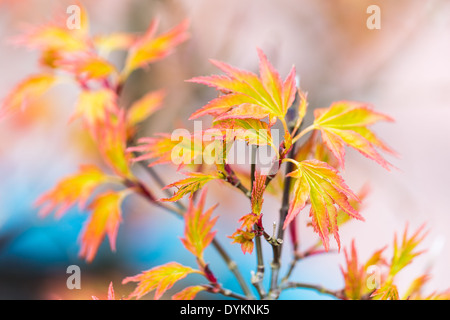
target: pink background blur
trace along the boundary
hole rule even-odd
[[[206,0],[128,1],[97,0],[84,2],[90,15],[92,34],[122,31],[143,32],[153,17],[160,17],[160,30],[166,30],[188,17],[191,22],[191,39],[168,58],[151,66],[149,71],[134,74],[125,88],[125,99],[133,99],[149,89],[168,88],[168,96],[164,107],[147,124],[141,135],[174,130],[174,124],[181,123],[189,127],[188,116],[217,94],[213,90],[183,81],[194,76],[216,73],[216,69],[208,62],[209,57],[246,69],[257,71],[257,47],[263,49],[283,78],[294,63],[301,80],[301,86],[308,94],[310,108],[326,107],[335,100],[357,100],[371,103],[379,111],[396,118],[396,123],[375,125],[374,131],[400,154],[399,158],[386,157],[399,169],[389,172],[355,152],[348,150],[344,177],[351,188],[356,191],[368,181],[372,190],[362,213],[367,222],[353,222],[340,228],[342,245],[347,247],[354,237],[362,259],[367,259],[374,250],[392,243],[394,232],[402,232],[407,221],[411,231],[425,222],[430,231],[423,247],[429,251],[399,275],[399,290],[430,266],[432,275],[428,290],[443,290],[450,287],[450,205],[450,26],[450,2],[445,0],[399,0],[395,1],[357,0]],[[26,188],[33,194],[40,194],[51,186],[61,177],[73,171],[79,163],[96,160],[96,154],[82,140],[82,128],[76,124],[67,126],[67,120],[72,112],[77,92],[71,88],[61,88],[46,96],[45,114],[37,106],[31,116],[17,115],[2,120],[0,127],[0,228],[17,214],[10,200]],[[11,45],[8,39],[19,34],[23,25],[46,23],[58,9],[63,12],[72,1],[31,0],[0,1],[0,97],[4,98],[17,82],[37,70],[37,54]],[[211,203],[232,198],[237,201],[222,201],[217,211],[224,228],[219,234],[230,235],[240,215],[250,209],[246,200],[232,189],[217,185],[211,187]],[[312,262],[317,279],[325,275],[336,288],[342,286],[339,269],[344,257],[340,254],[316,259]],[[371,3],[381,7],[381,30],[367,30],[366,25],[366,9]],[[278,211],[278,202],[274,199],[266,199],[263,210],[268,226]],[[302,227],[300,234],[305,248],[316,239],[310,230]],[[112,57],[121,66],[123,56],[117,54]],[[27,214],[35,214],[30,197]],[[166,175],[175,180],[173,170]],[[302,276],[302,265],[295,271]],[[158,228],[156,221],[148,228]],[[313,119],[309,116],[305,121],[309,124]],[[302,221],[306,221],[306,213],[302,213]],[[253,263],[253,256],[244,257]],[[19,197],[14,201],[26,201]]]

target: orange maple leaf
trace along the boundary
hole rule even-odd
[[[59,207],[56,212],[56,217],[60,217],[72,206],[78,201],[79,209],[83,209],[88,199],[96,187],[108,181],[109,177],[105,174],[97,167],[93,165],[81,165],[79,172],[63,179],[51,190],[45,193],[38,198],[35,203],[35,206],[43,206],[38,213],[43,217],[47,215],[52,211]]]
[[[195,286],[191,286],[187,287],[174,295],[172,297],[173,300],[193,300],[198,293],[207,289],[203,286],[201,285],[197,285]]]
[[[193,199],[190,199],[188,210],[184,216],[185,222],[185,231],[184,229],[185,238],[181,239],[181,240],[186,248],[188,250],[202,262],[203,262],[203,253],[205,249],[212,241],[217,231],[211,231],[215,224],[219,216],[211,219],[211,216],[217,205],[213,206],[204,212],[204,208],[206,197],[206,189],[201,192],[200,200],[195,206]]]
[[[342,169],[344,166],[345,144],[357,150],[365,156],[374,160],[386,169],[390,169],[392,165],[382,158],[375,148],[379,148],[388,153],[394,154],[396,153],[372,133],[373,132],[366,127],[379,121],[394,121],[389,116],[373,111],[367,104],[349,101],[341,101],[333,103],[328,109],[315,109],[315,121],[311,127],[320,131],[324,142],[338,160]]]
[[[191,114],[190,120],[208,114],[215,116],[217,120],[232,119],[255,119],[259,120],[269,117],[269,124],[273,124],[277,118],[284,120],[287,110],[293,103],[297,89],[295,83],[295,70],[294,66],[284,82],[282,82],[278,73],[269,62],[262,50],[258,49],[258,53],[260,60],[260,76],[250,72],[238,69],[219,61],[211,60],[214,65],[226,73],[226,76],[221,76],[197,77],[188,81],[210,86],[227,93],[215,99],[192,115]]]
[[[127,112],[126,120],[128,126],[134,126],[139,123],[143,121],[156,111],[162,106],[162,102],[165,96],[165,90],[160,90],[158,91],[150,92],[145,95],[141,98],[133,103],[130,107]]]
[[[233,240],[232,244],[233,243],[237,243],[241,245],[241,249],[244,254],[248,252],[249,253],[251,254],[253,250],[254,246],[254,244],[253,240],[256,234],[252,231],[248,231],[241,229],[237,229],[231,236],[227,236]]]
[[[340,241],[338,231],[337,217],[338,213],[336,205],[353,218],[364,220],[360,214],[349,204],[349,198],[359,202],[358,198],[349,188],[342,179],[337,170],[325,163],[317,160],[306,160],[299,162],[291,159],[287,159],[295,164],[297,169],[287,174],[295,179],[293,189],[294,197],[290,204],[289,210],[286,218],[284,222],[283,228],[286,228],[289,224],[305,206],[308,199],[311,203],[310,215],[314,229],[319,235],[322,240],[325,250],[329,250],[329,231],[333,234],[339,247],[340,247]]]
[[[189,36],[187,30],[189,23],[186,19],[177,26],[167,32],[155,37],[155,33],[159,22],[155,20],[150,25],[145,34],[137,39],[130,48],[129,51],[122,74],[122,78],[126,78],[132,71],[138,68],[141,68],[149,64],[165,57],[171,53],[176,46],[187,40]]]
[[[82,118],[87,127],[93,132],[100,126],[104,125],[109,119],[111,111],[115,113],[118,111],[117,102],[117,94],[112,90],[103,88],[95,91],[87,90],[83,90],[80,94],[76,105],[76,109],[70,120],[71,121],[77,118]]]
[[[148,160],[155,160],[148,165],[153,166],[164,163],[175,163],[181,167],[185,164],[192,164],[197,163],[197,160],[202,158],[203,152],[203,141],[199,136],[183,133],[176,137],[164,133],[160,133],[153,137],[140,138],[137,142],[141,145],[127,148],[127,152],[132,152],[143,153],[132,160],[134,162]]]
[[[85,258],[87,262],[91,262],[95,257],[99,247],[105,236],[108,235],[110,246],[112,251],[116,251],[116,241],[118,229],[122,219],[121,205],[123,200],[130,191],[127,189],[119,192],[111,191],[105,192],[97,196],[88,207],[91,212],[89,219],[85,225],[80,238],[81,242],[80,257]]]
[[[20,110],[24,110],[28,103],[38,99],[42,95],[58,82],[58,78],[54,75],[49,73],[43,73],[30,76],[25,79],[15,86],[15,87],[4,100],[0,108],[0,118],[9,113]]]
[[[95,133],[99,140],[99,149],[104,160],[114,171],[118,175],[127,179],[133,179],[134,177],[130,167],[131,163],[131,154],[127,152],[127,135],[124,110],[120,110],[118,113],[114,114],[114,117],[109,117],[103,125],[97,127]]]
[[[172,197],[168,198],[160,199],[160,201],[165,201],[172,202],[177,201],[189,193],[192,198],[193,193],[200,189],[204,187],[205,184],[213,180],[221,179],[223,174],[219,173],[206,174],[197,172],[189,172],[184,174],[187,175],[187,178],[177,181],[168,185],[163,188],[166,189],[174,187],[179,188]]]
[[[203,274],[202,272],[182,265],[176,262],[171,262],[164,265],[158,266],[132,277],[127,277],[121,282],[125,284],[129,282],[138,282],[136,289],[130,294],[128,298],[134,298],[139,299],[150,292],[155,290],[154,299],[157,300],[178,281],[184,278],[189,274],[194,273]]]

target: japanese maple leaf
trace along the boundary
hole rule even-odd
[[[424,300],[422,297],[422,290],[425,284],[430,281],[431,276],[427,273],[420,276],[413,280],[405,293],[402,298],[403,300],[414,299]]]
[[[114,171],[119,176],[132,180],[134,177],[130,167],[131,163],[131,154],[127,152],[127,135],[125,117],[122,109],[113,117],[108,117],[104,124],[95,128],[95,134],[99,141],[99,149],[104,160]]]
[[[53,21],[46,24],[31,28],[25,32],[20,36],[15,38],[15,43],[26,46],[29,48],[36,49],[41,51],[41,64],[44,66],[54,68],[56,63],[67,54],[80,53],[86,53],[92,50],[89,35],[89,21],[86,9],[79,2],[77,5],[80,9],[80,23],[79,28],[73,28],[71,29],[67,27],[67,15],[62,14]]]
[[[394,240],[394,251],[391,263],[390,272],[390,276],[395,276],[398,272],[411,263],[413,259],[425,251],[416,251],[417,246],[422,242],[425,237],[427,233],[423,233],[425,225],[422,225],[412,236],[408,236],[408,226],[406,226],[403,235],[401,244],[399,245],[397,238],[397,235],[395,235]]]
[[[126,151],[140,153],[133,161],[155,160],[148,165],[153,166],[164,163],[174,163],[180,166],[187,164],[197,163],[197,159],[201,159],[203,152],[203,142],[201,137],[187,133],[183,133],[175,137],[171,135],[163,133],[159,133],[154,137],[148,137],[139,139],[138,142],[140,145],[128,148]]]
[[[55,75],[48,73],[43,73],[30,76],[25,79],[15,86],[14,88],[4,100],[0,108],[0,118],[4,116],[8,113],[16,111],[22,111],[26,108],[27,104],[38,99],[42,95],[49,90],[53,86],[58,83],[58,79]]]
[[[104,57],[113,51],[120,50],[128,50],[136,40],[136,36],[132,34],[121,32],[116,32],[118,33],[113,33],[105,35],[98,35],[94,36],[92,40],[96,48],[100,55]]]
[[[82,118],[87,127],[93,131],[97,130],[97,127],[103,125],[107,122],[111,112],[117,112],[118,109],[117,104],[117,97],[114,91],[109,89],[100,89],[95,91],[87,90],[83,90],[79,96],[76,105],[76,109],[70,120],[71,121],[77,118]]]
[[[80,32],[76,29],[71,30],[64,24],[52,22],[47,24],[32,28],[23,34],[15,39],[15,43],[23,45],[33,49],[44,51],[50,50],[64,52],[81,52],[89,50],[89,44],[85,32]],[[81,28],[80,31],[84,31]]]
[[[78,202],[80,209],[83,209],[88,199],[91,195],[95,188],[108,181],[110,177],[105,174],[97,167],[93,165],[81,165],[78,173],[74,174],[63,179],[51,190],[45,193],[38,198],[35,203],[36,206],[42,206],[39,212],[40,216],[46,216],[52,211],[56,209],[56,217],[60,217],[71,207],[77,202]]]
[[[389,283],[384,284],[381,288],[376,290],[371,296],[372,299],[377,300],[399,300],[399,295],[398,290],[396,285]]]
[[[344,165],[345,150],[344,146],[347,145],[357,150],[365,156],[374,160],[382,166],[389,170],[392,165],[385,160],[381,156],[376,150],[377,147],[388,153],[395,154],[395,152],[373,134],[367,127],[379,121],[394,121],[388,116],[374,111],[366,104],[349,101],[341,101],[333,103],[328,109],[315,109],[315,120],[313,124],[314,129],[320,130],[324,142],[338,160],[342,169]]]
[[[124,284],[131,282],[138,282],[136,289],[130,294],[128,298],[134,298],[139,299],[152,291],[155,291],[154,298],[156,300],[160,299],[162,295],[178,281],[193,273],[203,274],[202,272],[182,265],[176,262],[172,262],[159,266],[143,272],[135,276],[126,278],[121,282]]]
[[[172,202],[176,201],[180,199],[184,196],[188,194],[192,196],[194,192],[202,188],[207,183],[213,180],[222,178],[222,174],[216,173],[211,174],[207,174],[195,172],[189,172],[184,175],[189,176],[184,179],[177,181],[166,186],[164,189],[166,189],[174,187],[179,188],[172,197],[168,198],[160,199],[162,201],[167,201]]]
[[[193,300],[198,293],[202,291],[206,290],[205,286],[199,285],[194,285],[196,286],[191,286],[187,287],[174,295],[172,297],[173,300]]]
[[[190,23],[186,20],[181,22],[181,23],[170,30],[160,35],[155,36],[155,33],[158,26],[158,21],[154,20],[150,25],[145,34],[141,37],[137,38],[131,46],[126,60],[124,69],[122,72],[122,77],[125,78],[134,70],[138,68],[144,67],[150,63],[154,62],[163,58],[170,54],[176,46],[187,40],[189,37],[187,30]]]
[[[381,264],[386,264],[382,254],[386,248],[385,247],[377,251],[369,258],[365,264],[359,264],[354,239],[351,244],[350,254],[344,249],[345,260],[346,264],[346,271],[342,266],[341,269],[345,283],[344,295],[348,299],[357,300],[361,299],[365,295],[371,293],[371,289],[368,288],[367,283],[367,271],[370,266]]]
[[[218,205],[213,206],[204,212],[204,208],[206,197],[206,190],[203,190],[201,194],[200,199],[195,206],[193,199],[190,199],[189,208],[184,216],[185,224],[184,235],[186,236],[181,240],[187,250],[188,250],[202,262],[203,262],[203,253],[205,249],[211,242],[217,232],[212,230],[218,218],[218,216],[211,218],[212,213]]]
[[[337,218],[338,212],[336,206],[354,218],[363,220],[359,213],[350,205],[349,199],[360,201],[344,182],[338,171],[327,164],[317,160],[306,160],[300,162],[292,161],[296,164],[297,169],[287,174],[295,179],[293,190],[294,197],[290,204],[289,210],[286,218],[284,222],[283,228],[286,228],[289,224],[305,206],[308,199],[311,203],[310,215],[314,229],[319,235],[322,240],[325,250],[329,250],[329,241],[328,236],[331,231],[340,247],[340,242],[338,232]]]
[[[269,62],[262,50],[258,49],[258,53],[260,60],[260,73],[259,77],[255,74],[251,72],[238,69],[222,62],[211,60],[214,65],[226,73],[226,75],[217,75],[194,78],[188,81],[210,86],[227,93],[213,100],[205,106],[191,115],[190,119],[194,119],[207,114],[215,116],[216,120],[233,119],[255,119],[260,120],[268,117],[270,124],[273,124],[277,118],[283,119],[288,109],[294,101],[296,92],[295,73],[294,66],[284,82],[282,82],[278,73]]]
[[[278,154],[278,151],[273,142],[270,130],[267,123],[254,119],[228,119],[224,120],[215,121],[212,128],[206,132],[210,132],[216,130],[220,130],[223,137],[226,141],[241,140],[246,142],[250,145],[262,146],[267,145],[273,148]]]
[[[77,54],[66,54],[60,59],[55,62],[55,66],[70,73],[85,82],[89,80],[103,80],[108,78],[112,74],[117,73],[116,67],[109,62],[103,58],[91,52],[84,52]]]
[[[134,102],[130,107],[127,112],[126,117],[127,126],[132,127],[141,122],[145,120],[162,106],[162,102],[165,96],[165,90],[160,90],[158,91],[153,91],[146,94],[141,98]]]
[[[249,253],[251,254],[253,250],[254,246],[254,244],[253,240],[256,234],[252,231],[245,230],[241,229],[237,229],[235,233],[228,237],[234,240],[233,241],[232,243],[237,243],[241,245],[241,249],[244,254],[248,252]]]
[[[261,211],[263,202],[264,201],[263,196],[266,186],[265,182],[267,176],[259,174],[256,170],[255,172],[255,176],[252,188],[251,199],[251,206],[252,212],[241,217],[239,221],[241,225],[229,238],[233,239],[233,243],[237,243],[241,245],[241,249],[243,253],[252,253],[254,246],[253,238],[254,239],[256,235],[254,229],[255,225],[260,226],[262,215]]]
[[[252,188],[251,199],[251,201],[252,213],[258,216],[261,215],[262,205],[264,201],[263,196],[264,192],[266,188],[266,182],[267,176],[265,175],[259,174],[256,170],[255,172],[255,176]]]
[[[89,219],[86,223],[80,237],[81,242],[80,257],[85,258],[87,262],[91,262],[94,258],[105,236],[108,235],[110,246],[112,251],[116,251],[116,240],[119,226],[122,220],[122,214],[121,205],[123,200],[129,192],[127,189],[119,192],[111,191],[105,192],[97,196],[89,206],[88,208],[91,212]]]

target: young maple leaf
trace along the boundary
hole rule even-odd
[[[112,74],[117,73],[116,68],[111,63],[97,55],[91,52],[87,53],[83,52],[78,54],[68,54],[64,56],[60,59],[55,62],[54,65],[59,68],[68,72],[75,76],[81,81],[85,82],[89,80],[103,80],[108,78]]]
[[[261,214],[262,207],[263,201],[264,203],[263,195],[266,188],[266,180],[267,176],[265,175],[258,174],[256,170],[255,172],[255,176],[252,189],[251,197],[251,201],[252,213],[258,216]]]
[[[134,176],[130,168],[131,156],[127,151],[126,144],[127,135],[123,110],[122,110],[116,114],[116,118],[114,119],[109,118],[103,125],[97,127],[95,134],[99,139],[99,148],[105,162],[113,169],[115,173],[122,177],[133,180]]]
[[[226,120],[219,120],[214,122],[212,129],[206,131],[209,132],[216,130],[220,130],[220,135],[227,141],[241,140],[246,142],[250,145],[262,146],[267,145],[273,148],[278,154],[278,151],[273,142],[270,130],[267,123],[254,119],[230,119]]]
[[[78,173],[67,177],[63,179],[51,190],[45,193],[38,198],[35,203],[35,206],[42,206],[39,212],[39,215],[44,217],[59,206],[55,215],[59,218],[72,206],[78,201],[80,209],[84,208],[85,204],[95,188],[108,181],[109,177],[102,172],[99,168],[93,165],[81,165]]]
[[[374,300],[399,300],[399,295],[398,290],[396,285],[389,283],[384,284],[381,288],[376,290],[370,297]]]
[[[365,274],[364,266],[358,264],[358,258],[356,250],[354,241],[352,241],[350,255],[348,254],[346,249],[344,249],[344,252],[347,269],[345,272],[341,266],[341,271],[343,275],[345,283],[345,294],[346,298],[354,300],[358,300],[362,297],[363,293]]]
[[[58,78],[54,75],[49,73],[44,73],[33,75],[28,77],[22,81],[17,85],[15,87],[4,100],[0,108],[0,118],[9,113],[20,110],[24,110],[27,104],[37,99],[47,91],[58,82]]]
[[[392,165],[382,158],[375,148],[379,148],[388,153],[395,154],[395,152],[373,134],[374,133],[366,127],[379,121],[393,121],[393,119],[386,115],[374,111],[365,104],[356,102],[346,101],[334,102],[328,109],[315,109],[315,120],[313,124],[314,129],[320,130],[324,142],[338,160],[342,169],[344,166],[345,148],[345,144],[357,150],[365,156],[374,160],[382,166],[389,170]]]
[[[297,149],[295,154],[294,159],[299,162],[305,160],[316,159],[320,161],[325,162],[329,165],[337,169],[339,168],[339,163],[335,156],[331,152],[321,141],[319,141],[318,135],[319,131],[313,131],[307,140]]]
[[[369,186],[370,185],[366,184],[358,191],[357,195],[358,201],[354,199],[349,199],[349,204],[359,213],[363,206],[363,203],[368,194],[370,190]],[[345,213],[345,211],[339,208],[338,212],[337,221],[338,226],[341,226],[346,223],[350,221],[352,218],[351,216]]]
[[[43,51],[52,51],[70,53],[86,51],[90,49],[87,37],[84,32],[79,32],[75,29],[71,30],[64,25],[61,25],[57,23],[51,23],[41,26],[35,27],[15,39],[15,43],[26,46],[33,49],[37,49]]]
[[[127,112],[126,118],[127,126],[132,127],[146,119],[156,111],[162,106],[162,102],[165,96],[165,90],[160,90],[158,91],[150,92],[145,95],[131,105]]]
[[[256,234],[252,231],[246,231],[241,229],[237,229],[235,233],[228,237],[234,240],[233,241],[232,243],[237,243],[241,244],[241,249],[244,254],[248,252],[249,253],[251,254],[253,250],[254,246],[254,244],[253,240]]]
[[[314,229],[319,235],[322,240],[325,250],[329,250],[329,231],[333,234],[340,248],[340,242],[338,233],[337,216],[338,212],[335,206],[336,205],[349,215],[356,219],[363,220],[359,213],[350,205],[349,199],[359,200],[356,195],[352,192],[344,182],[338,171],[327,164],[317,160],[307,160],[299,162],[294,161],[297,167],[295,171],[291,172],[287,175],[295,178],[295,181],[293,190],[294,198],[291,202],[287,216],[284,222],[283,228],[286,228],[289,224],[305,206],[309,197],[311,204],[310,214]]]
[[[222,179],[222,174],[219,173],[207,174],[195,172],[189,172],[185,174],[189,177],[175,182],[164,187],[166,189],[173,187],[179,188],[172,197],[168,198],[160,199],[160,201],[167,201],[172,202],[177,201],[187,194],[193,195],[194,192],[202,188],[207,183],[213,180],[218,179]]]
[[[188,209],[184,216],[185,224],[184,235],[185,233],[185,238],[181,239],[182,242],[188,251],[189,251],[201,261],[203,261],[203,253],[205,249],[211,242],[214,238],[216,231],[211,231],[215,224],[219,216],[211,219],[211,216],[217,205],[214,206],[204,212],[203,213],[206,197],[206,190],[203,190],[196,206],[191,198]]]
[[[405,267],[412,262],[413,259],[425,251],[415,251],[416,247],[422,242],[425,237],[427,233],[422,233],[425,226],[426,225],[422,225],[412,236],[408,237],[407,230],[408,232],[408,227],[406,226],[403,234],[401,246],[398,245],[397,240],[397,236],[395,233],[394,242],[394,249],[389,275],[393,277],[401,270]]]
[[[187,31],[189,24],[190,23],[186,20],[167,32],[155,37],[155,34],[158,24],[157,20],[152,22],[144,35],[136,40],[130,48],[128,54],[122,74],[122,78],[126,78],[133,70],[144,67],[150,63],[152,63],[165,57],[171,53],[175,47],[185,41],[189,38]]]
[[[252,231],[255,224],[259,223],[262,215],[260,214],[253,213],[249,213],[241,217],[241,218],[237,221],[241,223],[241,225],[240,229],[244,230],[245,229],[250,232],[251,231]]]
[[[108,235],[110,246],[112,251],[116,251],[116,241],[119,225],[122,219],[121,203],[130,191],[127,189],[119,192],[111,191],[105,192],[97,196],[90,204],[88,208],[91,212],[89,220],[86,223],[80,237],[81,242],[80,257],[85,258],[87,262],[92,262],[106,234]]]
[[[344,252],[346,264],[346,270],[341,266],[341,271],[343,275],[345,284],[344,294],[347,299],[357,300],[361,299],[365,295],[371,294],[371,291],[367,285],[367,271],[370,266],[381,264],[386,264],[385,260],[383,259],[382,254],[386,247],[379,250],[374,253],[368,260],[365,264],[358,264],[358,257],[356,249],[354,239],[351,244],[350,255],[344,247]]]
[[[87,90],[83,90],[80,94],[76,105],[76,109],[70,120],[71,121],[77,118],[81,117],[89,129],[90,128],[93,132],[98,127],[108,121],[110,111],[111,112],[117,112],[118,109],[117,104],[117,97],[114,91],[109,89],[100,89],[95,91]]]
[[[136,36],[128,33],[119,32],[117,33],[113,33],[106,35],[98,35],[93,37],[93,42],[97,51],[98,51],[100,56],[107,57],[112,51],[121,50],[128,50],[136,40]]]
[[[187,287],[181,291],[172,296],[172,299],[175,300],[193,300],[198,293],[207,289],[204,286],[200,285],[194,285],[196,286],[191,286]]]
[[[214,65],[226,73],[226,76],[219,76],[197,77],[190,80],[189,81],[214,87],[220,91],[228,93],[217,98],[190,116],[190,120],[208,114],[215,116],[216,120],[233,119],[255,119],[259,120],[269,117],[269,124],[273,124],[277,118],[283,119],[288,109],[294,101],[297,88],[295,82],[295,70],[294,66],[284,82],[282,82],[278,73],[269,62],[262,51],[258,48],[258,53],[260,60],[260,75],[259,77],[253,73],[235,68],[222,62],[211,60]]]
[[[203,152],[203,143],[201,138],[190,134],[182,134],[177,137],[173,137],[169,134],[161,133],[154,137],[141,138],[137,141],[142,145],[127,148],[127,152],[137,152],[142,154],[133,159],[133,162],[155,159],[149,166],[165,163],[174,163],[179,165],[180,167],[185,164],[190,164],[197,163],[197,159],[201,159]]]
[[[23,44],[34,49],[46,50],[47,49],[54,49],[71,52],[76,51],[85,50],[90,47],[88,39],[89,31],[89,17],[86,9],[78,0],[76,4],[80,10],[80,22],[77,28],[67,28],[67,16],[65,12],[57,15],[53,21],[44,25],[31,28],[21,36],[16,39],[17,44]]]
[[[415,299],[424,300],[420,297],[422,297],[422,290],[425,284],[430,280],[431,276],[428,274],[423,274],[412,281],[405,294],[404,294],[402,298],[404,300]]]
[[[138,282],[136,289],[129,295],[129,299],[134,297],[138,299],[155,290],[154,299],[157,300],[178,281],[193,273],[203,274],[202,272],[182,265],[176,262],[171,262],[164,265],[153,268],[135,276],[125,278],[122,282],[123,285],[129,282]]]
[[[229,238],[234,239],[233,243],[237,243],[241,244],[241,249],[245,255],[245,252],[252,253],[254,246],[253,240],[256,235],[254,229],[255,225],[261,226],[262,213],[261,213],[263,201],[264,201],[263,196],[266,186],[266,178],[267,176],[259,174],[255,170],[255,176],[252,189],[251,198],[251,204],[252,212],[243,216],[238,220],[241,224],[240,228],[237,229]]]

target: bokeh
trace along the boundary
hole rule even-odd
[[[259,68],[256,49],[261,47],[284,78],[292,65],[296,66],[302,88],[308,92],[310,109],[325,107],[338,100],[355,100],[372,103],[376,109],[395,118],[395,123],[377,125],[374,131],[400,155],[388,159],[397,167],[389,172],[356,152],[348,150],[344,179],[354,191],[369,183],[371,191],[362,210],[365,222],[353,222],[340,228],[342,247],[348,247],[353,238],[363,260],[375,250],[392,243],[394,233],[401,233],[407,222],[411,231],[425,223],[429,233],[422,247],[428,251],[399,276],[399,289],[426,270],[430,270],[429,292],[449,288],[450,244],[450,210],[448,205],[450,172],[450,38],[450,3],[445,0],[402,0],[392,1],[370,0],[196,0],[85,0],[93,34],[106,34],[119,31],[143,33],[153,18],[159,18],[163,31],[189,18],[191,38],[167,58],[133,74],[124,88],[123,104],[129,103],[149,90],[166,88],[168,94],[163,108],[148,120],[138,135],[149,136],[158,132],[170,132],[181,125],[190,128],[189,115],[216,95],[213,90],[184,81],[195,76],[217,73],[207,59],[220,60],[241,68],[255,71]],[[194,267],[195,261],[179,240],[183,235],[183,224],[178,219],[134,196],[124,202],[124,220],[119,230],[116,253],[112,252],[105,240],[94,262],[87,264],[79,258],[79,233],[87,217],[86,213],[74,208],[58,221],[52,216],[40,219],[33,201],[63,177],[74,172],[80,164],[100,162],[99,155],[82,125],[76,122],[68,123],[78,92],[73,86],[59,86],[28,107],[26,112],[10,115],[0,121],[0,299],[90,299],[93,294],[105,298],[109,282],[113,281],[117,296],[128,295],[133,285],[121,285],[122,278],[173,260]],[[75,1],[25,0],[0,0],[0,99],[6,96],[15,84],[38,69],[36,52],[14,45],[11,40],[28,26],[46,23]],[[220,203],[215,213],[220,215],[217,229],[219,238],[236,260],[247,280],[256,266],[254,255],[242,255],[240,247],[226,237],[234,232],[239,217],[249,212],[249,204],[242,195],[224,185],[214,184],[209,187],[208,205]],[[302,261],[295,270],[294,277],[300,281],[321,284],[333,289],[342,289],[343,281],[339,267],[344,261],[342,251]],[[208,248],[206,255],[223,283],[232,290],[240,291],[232,276],[213,250]],[[82,271],[82,290],[69,290],[66,286],[68,265],[79,265]],[[307,248],[318,238],[306,225],[307,213],[302,213],[299,221],[301,246]],[[381,8],[381,30],[369,30],[366,25],[368,7],[374,4]],[[329,297],[305,290],[291,290],[282,294],[281,299],[329,299]],[[280,201],[268,197],[264,203],[263,212],[268,223],[276,219]],[[179,177],[173,168],[164,165],[157,168],[169,183]],[[144,170],[135,169],[149,185],[157,188]],[[123,65],[124,54],[118,53],[111,57],[118,66]],[[199,298],[214,299],[219,297],[202,292]],[[289,244],[282,261],[289,262]],[[305,121],[312,123],[311,112]]]

